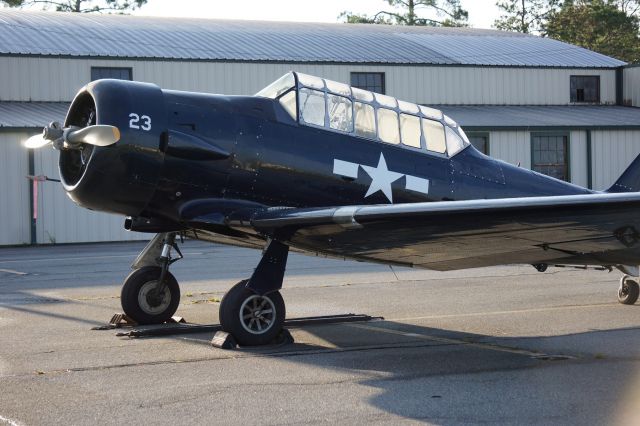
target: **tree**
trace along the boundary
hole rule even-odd
[[[544,34],[544,27],[549,16],[556,11],[562,5],[562,0],[501,0],[496,3],[497,7],[502,10],[503,14],[493,23],[496,29],[526,33],[533,33]]]
[[[468,12],[460,7],[460,0],[384,0],[394,9],[380,11],[372,16],[368,16],[345,11],[340,14],[339,19],[344,18],[347,23],[366,23],[387,24],[421,26],[467,26]],[[432,12],[435,16],[432,18],[422,17],[418,14],[425,11]]]
[[[55,11],[84,13],[93,12],[114,12],[123,13],[138,8],[147,3],[148,0],[56,0],[4,0],[0,2],[12,7],[24,7],[40,5],[46,10],[55,7]]]
[[[552,38],[574,44],[629,62],[636,62],[640,61],[639,19],[636,15],[638,4],[630,5],[630,1],[580,0],[566,1],[560,10],[551,14],[546,25],[546,35]],[[623,6],[627,8],[625,13]]]

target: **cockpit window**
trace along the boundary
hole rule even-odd
[[[422,127],[426,144],[427,150],[439,153],[446,153],[446,146],[444,130],[444,126],[440,122],[428,119],[422,119]]]
[[[468,138],[468,137],[461,127],[458,127],[457,129],[459,134],[462,138],[465,144],[465,146],[467,145],[471,145],[471,143]]]
[[[443,115],[445,123],[450,126],[450,127],[455,128],[457,127],[457,123],[452,119],[446,115]]]
[[[296,93],[293,89],[279,98],[279,102],[294,120],[296,119]]]
[[[318,126],[325,126],[325,108],[324,93],[320,91],[304,88],[299,89],[300,108],[300,118],[305,123],[312,124]]]
[[[353,131],[352,104],[351,100],[345,97],[332,94],[328,94],[327,99],[327,103],[329,123],[330,128],[349,133]]]
[[[300,73],[297,73],[298,80],[302,85],[316,89],[320,90],[324,89],[324,83],[322,78]]]
[[[402,113],[400,115],[400,125],[402,141],[403,144],[409,146],[416,148],[421,148],[421,143],[420,118],[416,116]]]
[[[398,105],[400,109],[404,112],[406,112],[414,114],[418,114],[419,110],[418,105],[411,103],[410,103],[403,101],[398,100]]]
[[[440,110],[399,100],[391,96],[375,93],[350,86],[346,84],[300,73],[290,72],[262,90],[256,95],[276,99],[285,111],[302,125],[321,127],[328,131],[339,132],[373,140],[451,156],[455,155],[471,144],[464,132],[454,120],[443,114]]]
[[[353,87],[352,88],[353,97],[357,100],[363,101],[366,102],[373,102],[374,98],[373,93],[365,90]]]
[[[375,98],[378,103],[384,107],[395,108],[397,107],[397,103],[396,99],[390,96],[374,93]]]
[[[326,85],[328,90],[337,94],[339,94],[345,96],[350,96],[351,94],[351,87],[346,84],[332,81],[330,80],[325,80]]]
[[[295,78],[293,73],[288,73],[283,76],[258,92],[255,96],[264,97],[275,99],[286,91],[295,87]]]
[[[465,146],[464,142],[460,136],[450,127],[446,125],[446,137],[447,149],[450,156],[452,156],[461,151]]]
[[[398,114],[393,110],[385,108],[378,108],[377,112],[378,130],[378,135],[381,141],[393,144],[400,144],[400,138],[398,122]]]
[[[359,102],[354,102],[355,124],[355,131],[356,135],[367,138],[376,139],[376,126],[374,109],[371,105]]]
[[[437,109],[431,108],[424,106],[421,105],[419,108],[422,113],[423,114],[427,117],[436,120],[441,120],[443,117],[443,113]]]

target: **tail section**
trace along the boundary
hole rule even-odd
[[[640,155],[638,155],[613,185],[607,190],[605,192],[613,193],[630,192],[636,192],[640,191]]]

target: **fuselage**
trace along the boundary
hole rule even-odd
[[[151,227],[153,231],[179,227],[186,217],[201,214],[201,210],[218,209],[220,216],[241,208],[263,206],[308,207],[423,202],[579,194],[591,193],[587,189],[491,158],[468,146],[452,155],[382,141],[304,124],[287,112],[277,99],[255,96],[226,96],[162,90],[156,86],[140,83],[105,80],[92,83],[77,96],[67,118],[67,125],[86,125],[86,104],[93,98],[93,122],[117,125],[122,131],[122,140],[114,146],[94,149],[80,162],[74,153],[61,155],[61,176],[72,199],[85,207],[154,220],[160,225]],[[73,159],[80,171],[68,172]]]

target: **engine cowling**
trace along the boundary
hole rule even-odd
[[[167,131],[167,116],[163,92],[158,86],[152,84],[119,80],[97,80],[83,87],[75,97],[67,114],[64,127],[72,126],[83,127],[96,124],[106,124],[115,126],[120,130],[121,138],[116,144],[104,147],[85,145],[80,150],[62,150],[59,159],[59,170],[63,186],[69,197],[80,206],[91,209],[133,216],[141,213],[153,195],[161,173],[164,155],[160,148]]]

